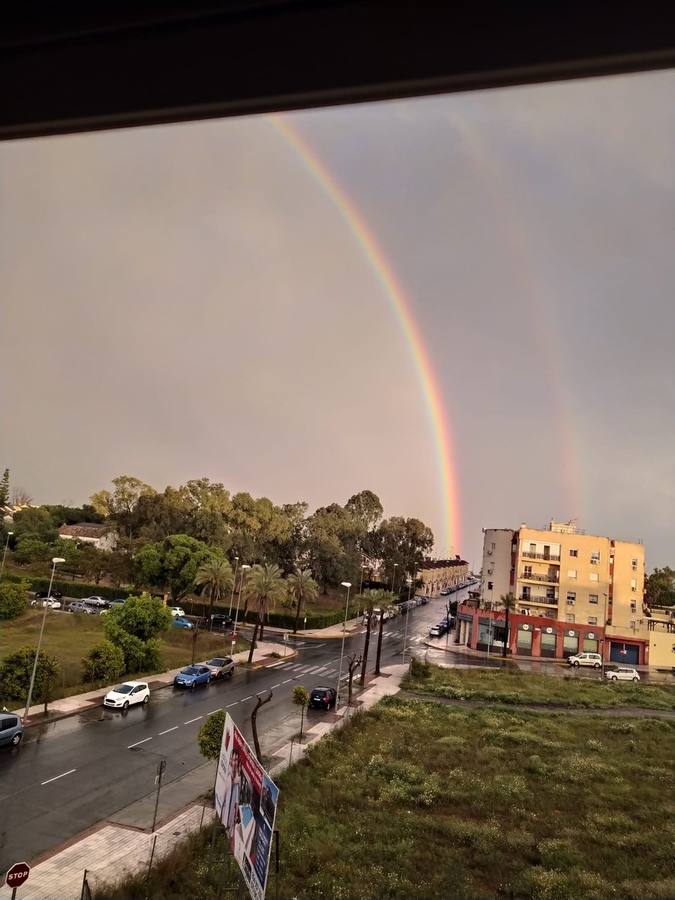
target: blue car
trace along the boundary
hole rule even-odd
[[[187,618],[181,617],[174,617],[173,622],[173,626],[176,627],[186,629],[193,629],[193,624]]]
[[[203,665],[194,665],[185,668],[174,677],[174,686],[177,687],[194,689],[198,685],[202,684],[206,685],[210,683],[212,679],[212,673],[210,667]]]

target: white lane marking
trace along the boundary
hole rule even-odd
[[[233,706],[238,704],[240,701],[234,701],[226,706],[225,708],[227,709],[233,707]]]
[[[326,671],[326,667],[320,667],[316,670],[315,674],[320,674]]]
[[[66,776],[75,772],[77,770],[74,768],[47,780],[42,782],[40,786],[43,786],[61,778]]]
[[[389,636],[390,634],[390,632],[388,631],[384,631],[383,634],[383,636]]]
[[[326,670],[323,674],[329,675],[336,674],[336,670],[331,668],[331,669]]]
[[[162,732],[160,732],[158,736],[161,736],[168,733],[178,729],[179,726],[173,726],[173,727],[166,730]]]
[[[273,690],[280,687],[281,685],[281,683],[274,685],[271,688],[271,690]]]
[[[293,679],[288,679],[283,682],[282,683],[282,684],[286,684],[290,683]]]
[[[199,716],[182,723],[185,725],[193,723],[203,718],[203,716]]]
[[[303,664],[297,664],[292,666],[291,665],[291,670],[298,670],[302,668],[303,668]]]
[[[273,668],[285,665],[285,663],[281,662],[275,662],[277,663],[270,664],[264,667],[267,668]]]
[[[281,667],[285,669],[290,667],[294,664],[290,662],[286,662],[281,664]]]
[[[128,745],[128,749],[130,749],[146,742],[152,740],[152,736],[147,738],[139,741],[131,745]]]
[[[218,708],[211,711],[206,714],[208,716],[212,715],[220,711],[222,711],[222,708]]]
[[[239,702],[247,702],[245,701],[251,700],[253,695],[248,695],[250,696],[244,698]]]
[[[316,666],[307,670],[306,674],[314,674],[318,673],[319,670],[320,672],[321,667],[316,667]]]

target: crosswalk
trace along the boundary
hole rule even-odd
[[[303,675],[323,675],[327,676],[336,675],[338,670],[332,666],[320,665],[302,664],[287,662],[288,663],[275,664],[274,668],[282,671],[292,672],[294,676]]]

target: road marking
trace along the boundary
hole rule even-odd
[[[286,662],[282,664],[281,663],[281,667],[285,669],[286,669],[293,666],[294,664],[290,662]]]
[[[41,783],[41,787],[45,785],[68,775],[73,773],[77,770],[74,768],[59,775],[49,779]]]
[[[211,711],[206,714],[208,716],[212,715],[218,712],[222,711],[222,708],[218,708]]]
[[[166,730],[162,732],[160,732],[158,736],[161,736],[178,729],[179,726],[173,726],[173,727]]]
[[[185,725],[190,724],[203,718],[203,716],[199,716],[197,717],[196,717],[183,723]]]
[[[264,667],[267,668],[273,668],[285,665],[285,663],[281,662],[275,662],[277,663],[270,664]]]
[[[316,670],[315,674],[320,674],[326,671],[326,667],[321,667]]]
[[[152,740],[152,736],[147,738],[139,741],[131,745],[128,745],[128,749],[131,749],[135,747],[148,741]]]
[[[245,701],[251,700],[253,695],[248,695],[250,696],[244,698],[239,702],[247,702]]]
[[[283,682],[282,683],[282,684],[286,684],[290,683],[293,679],[288,679]]]
[[[281,683],[274,685],[271,688],[271,690],[273,690],[280,687],[281,685]]]
[[[240,701],[234,701],[226,706],[225,708],[227,709],[233,707],[233,706],[238,704]]]

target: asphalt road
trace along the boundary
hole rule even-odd
[[[273,688],[273,700],[262,708],[257,719],[264,753],[273,752],[275,739],[282,746],[290,737],[280,738],[282,724],[298,713],[291,701],[292,687],[300,682],[309,689],[323,684],[336,685],[341,641],[299,640],[294,641],[299,655],[258,670],[237,670],[231,680],[181,693],[169,687],[154,692],[149,706],[132,708],[126,714],[99,707],[48,725],[30,727],[20,748],[0,751],[0,872],[19,859],[33,859],[152,792],[158,760],[166,759],[165,784],[204,764],[197,747],[197,733],[208,714],[225,707],[250,741],[250,715],[257,693]],[[411,649],[422,648],[429,626],[444,616],[445,604],[441,598],[408,613],[408,641]],[[383,664],[402,660],[405,615],[386,622],[382,654]],[[363,634],[345,640],[345,653],[363,650]],[[372,634],[368,670],[374,669],[377,636]],[[322,711],[308,711],[308,725],[322,717]]]

